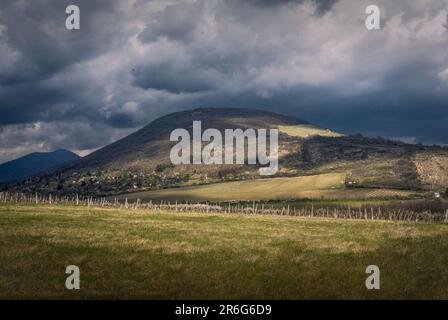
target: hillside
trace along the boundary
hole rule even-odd
[[[215,128],[219,130],[230,128],[276,128],[280,126],[308,125],[309,123],[305,121],[268,112],[248,109],[199,109],[173,113],[155,120],[145,127],[126,137],[95,152],[68,168],[69,170],[86,169],[96,170],[101,169],[116,170],[121,171],[125,170],[151,172],[161,163],[170,164],[169,152],[174,143],[169,141],[170,134],[174,129],[181,128],[188,129],[191,133],[193,121],[201,120],[203,128]]]
[[[379,138],[367,138],[360,135],[344,135],[312,124],[306,121],[269,112],[250,109],[207,108],[172,113],[156,120],[134,133],[52,173],[12,187],[21,191],[42,192],[77,193],[95,195],[113,195],[128,192],[154,190],[170,187],[194,185],[260,178],[257,165],[185,165],[173,166],[169,159],[170,149],[176,143],[169,140],[169,135],[174,129],[183,128],[192,131],[193,120],[202,120],[202,130],[208,128],[215,128],[220,130],[242,128],[278,128],[280,132],[279,137],[279,170],[276,176],[302,176],[335,173],[343,174],[345,187],[357,187],[444,191],[448,186],[448,149],[437,146],[429,147],[402,143]]]
[[[32,153],[11,161],[4,163],[0,165],[0,183],[19,181],[32,176],[37,175],[51,169],[55,169],[60,166],[79,159],[80,157],[74,153],[67,150],[61,150],[63,149],[50,152],[38,152]]]

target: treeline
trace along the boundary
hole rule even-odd
[[[258,215],[269,215],[347,219],[399,221],[435,223],[448,223],[448,207],[447,203],[426,201],[422,202],[411,202],[389,203],[369,206],[365,205],[356,208],[342,205],[313,205],[297,207],[287,204],[281,207],[266,203],[251,201],[240,202],[236,201],[211,203],[211,202],[192,203],[187,201],[183,202],[163,202],[157,203],[152,201],[144,202],[139,199],[131,202],[126,199],[122,201],[90,197],[82,197],[77,194],[70,196],[49,195],[0,192],[0,203],[22,203],[40,205],[69,205],[91,207],[126,209],[131,209],[135,210],[142,209],[161,211],[212,213]]]

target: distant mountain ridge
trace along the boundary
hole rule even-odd
[[[76,193],[92,195],[111,195],[134,191],[152,190],[171,187],[260,178],[257,165],[173,165],[170,160],[170,149],[177,142],[171,142],[169,138],[171,131],[182,127],[191,133],[193,121],[202,121],[202,130],[213,128],[220,130],[242,128],[266,129],[279,128],[279,169],[276,176],[301,176],[331,173],[343,173],[346,178],[345,184],[347,188],[359,187],[445,191],[448,186],[448,149],[438,146],[423,146],[388,140],[383,138],[368,138],[361,135],[346,135],[313,125],[305,120],[254,109],[210,108],[203,108],[172,113],[155,120],[128,136],[102,148],[83,158],[58,168],[52,172],[13,187],[17,190],[28,192],[56,192],[70,194]]]
[[[13,160],[0,164],[0,183],[6,183],[19,181],[42,173],[48,170],[55,169],[72,161],[80,159],[80,156],[70,151],[64,149],[60,149],[52,152],[34,152],[14,160]]]

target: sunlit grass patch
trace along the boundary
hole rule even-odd
[[[309,124],[299,124],[301,125],[287,126],[279,126],[279,131],[287,134],[291,136],[306,138],[314,136],[333,137],[339,137],[344,136],[343,134],[327,129],[320,128],[316,126]]]

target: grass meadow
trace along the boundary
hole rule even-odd
[[[236,181],[202,185],[198,186],[189,186],[131,193],[110,197],[110,201],[116,198],[119,200],[132,200],[139,199],[143,201],[189,201],[193,202],[204,201],[212,201],[217,202],[221,201],[238,200],[246,201],[255,200],[311,199],[326,200],[358,200],[400,198],[412,197],[418,194],[414,191],[391,189],[380,189],[358,188],[344,189],[345,173],[332,173],[315,175],[296,177],[269,178],[261,179]]]
[[[8,204],[0,204],[0,299],[61,298],[66,299],[116,298],[171,299],[401,299],[448,299],[448,225],[437,224],[308,218],[277,216],[257,216],[183,213],[137,210],[104,209],[90,207]],[[381,271],[381,290],[367,290],[364,286],[366,265],[377,264]],[[81,273],[81,290],[65,290],[65,266],[73,264],[79,266]]]

